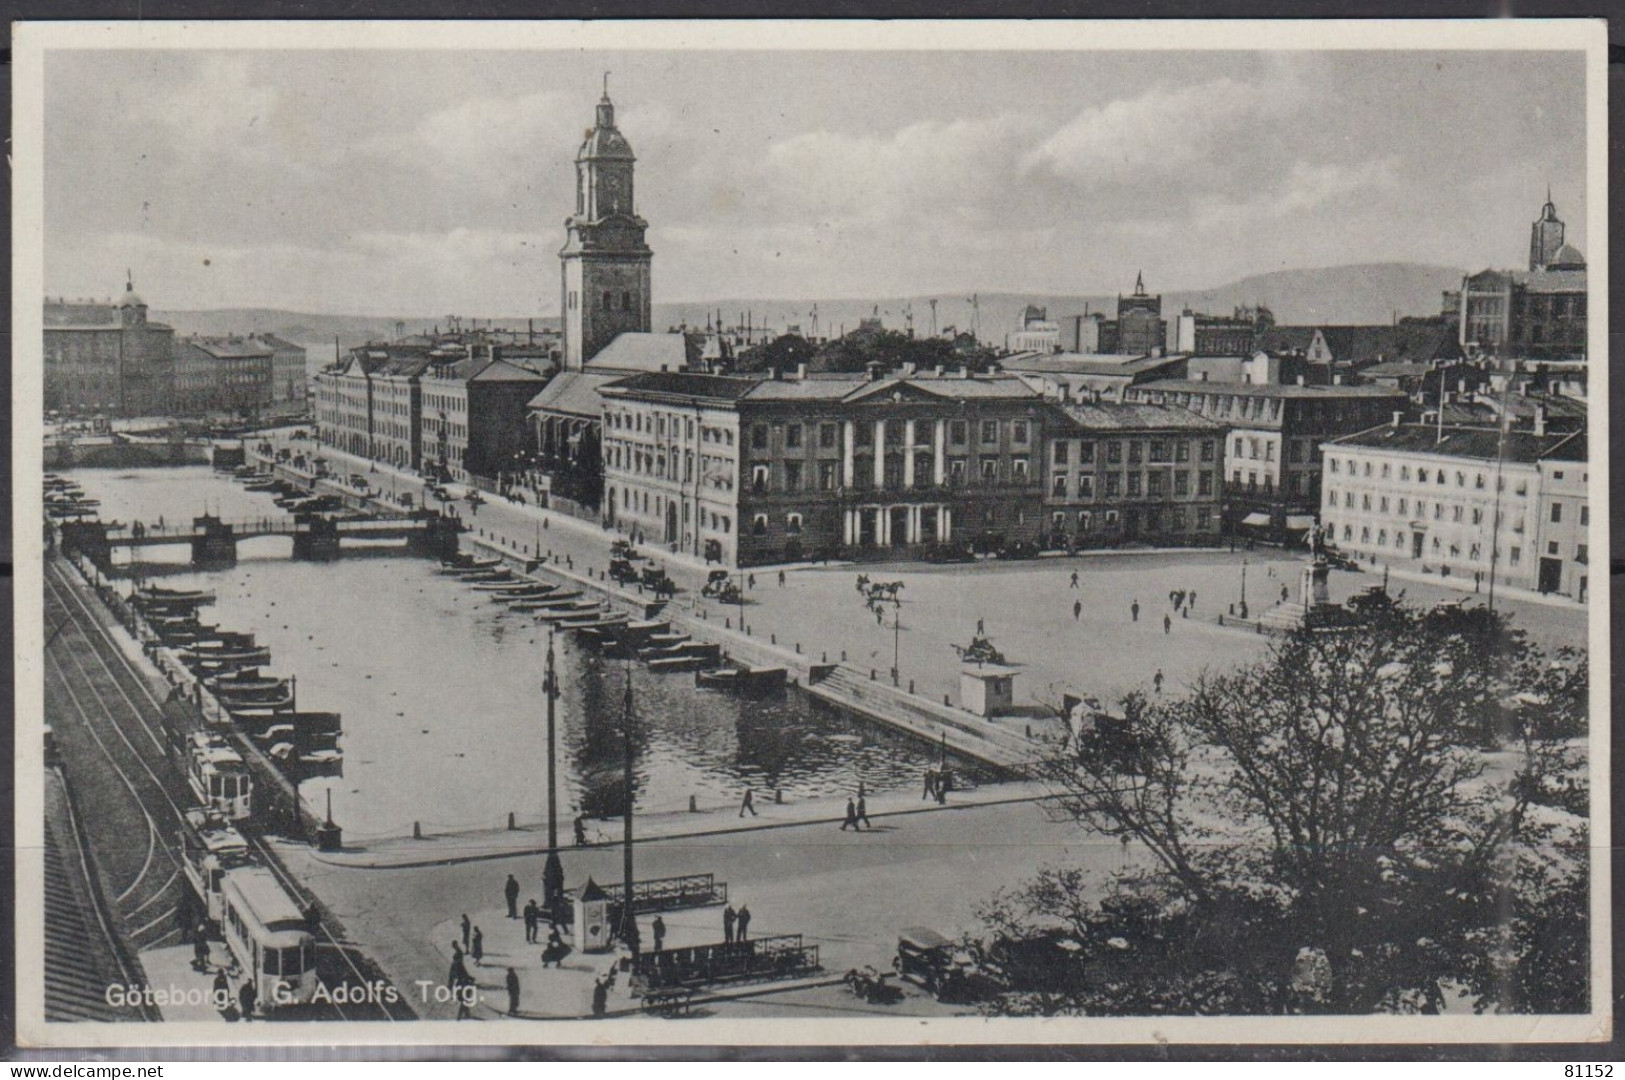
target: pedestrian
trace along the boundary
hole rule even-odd
[[[1082,607],[1081,600],[1075,600],[1072,607],[1075,622],[1080,620],[1081,612]]]
[[[846,807],[845,816],[839,831],[846,831],[849,827],[854,830],[858,830],[856,806],[853,800],[849,798]]]
[[[985,636],[984,621],[982,618],[978,618],[976,625],[976,636],[981,637]]]
[[[781,569],[778,573],[778,584],[781,588],[785,586],[786,582],[786,577],[785,572]]]
[[[1163,620],[1165,635],[1171,633],[1171,616],[1165,612]]]
[[[246,1022],[252,1020],[257,1000],[257,992],[254,982],[254,974],[250,972],[239,989],[238,1000],[241,1017]]]
[[[925,772],[924,777],[924,785],[922,795],[922,801],[928,800],[934,797],[936,784],[936,771],[928,767]]]
[[[1160,668],[1155,671],[1153,679],[1155,693],[1160,694],[1164,683],[1164,674]]]
[[[1070,573],[1070,580],[1069,589],[1079,589],[1079,573],[1075,570]]]
[[[875,612],[877,625],[883,625],[883,609],[876,607]]]
[[[1131,611],[1132,621],[1137,622],[1140,610],[1140,606],[1136,598],[1131,604]]]
[[[456,987],[467,978],[467,970],[464,962],[463,951],[460,945],[455,940],[452,944],[452,958],[448,973],[447,984],[452,987]]]
[[[607,1011],[607,998],[608,992],[607,985],[603,979],[595,979],[592,996],[592,1012],[595,1017],[603,1017]]]
[[[473,928],[470,950],[470,954],[476,966],[481,966],[483,958],[483,935],[481,929],[477,926]]]
[[[860,792],[856,806],[856,819],[862,823],[866,828],[872,829],[872,825],[867,814],[865,798],[860,787]]]
[[[1189,591],[1187,599],[1189,607],[1194,607],[1197,595],[1196,590],[1193,589]]]
[[[520,887],[514,875],[509,874],[504,889],[504,893],[507,904],[508,919],[519,918],[517,907],[518,898],[520,893]]]
[[[747,589],[754,589],[756,586],[756,580],[753,573],[747,575]]]
[[[751,918],[751,914],[747,905],[741,903],[737,918],[737,941],[742,942],[746,941],[748,936],[748,926]]]
[[[587,840],[584,814],[578,814],[574,820],[574,841],[576,846],[586,846]]]
[[[1281,590],[1281,598],[1280,602],[1284,604],[1289,600],[1289,589],[1287,585],[1283,584]]]
[[[509,966],[506,973],[505,981],[508,998],[508,1012],[510,1016],[518,1014],[519,1010],[521,990],[520,980],[514,968]]]
[[[726,906],[723,915],[725,943],[733,943],[737,915],[731,904]]]
[[[1169,595],[1170,606],[1176,606],[1177,602],[1177,592],[1171,590]]]
[[[751,816],[758,816],[758,812],[755,810],[753,802],[753,790],[747,787],[742,800],[738,816],[742,818],[749,812]]]
[[[198,932],[194,939],[194,956],[192,965],[195,971],[202,972],[208,970],[210,953],[208,942],[202,934]]]
[[[462,949],[466,951],[470,944],[472,925],[468,913],[463,913],[460,920],[461,932]]]
[[[536,943],[540,919],[540,912],[535,899],[531,898],[523,909],[523,920],[526,943]]]
[[[224,969],[220,969],[216,973],[212,986],[211,999],[218,1011],[224,1012],[230,1007],[231,999],[229,981]]]
[[[658,952],[662,950],[666,932],[666,928],[662,918],[657,914],[652,923],[652,927],[654,947],[654,951]]]

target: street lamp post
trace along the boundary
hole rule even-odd
[[[559,693],[556,671],[553,636],[550,632],[543,691],[546,701],[548,832],[548,848],[543,874],[544,900],[550,911],[556,911],[564,891],[564,875],[558,851],[556,784],[556,703]]]
[[[892,601],[894,609],[894,655],[891,673],[894,686],[900,686],[900,619],[901,603],[900,596],[894,594]]]
[[[623,877],[621,939],[636,954],[639,949],[638,932],[633,904],[634,876],[633,830],[634,786],[633,759],[633,708],[631,662],[627,665],[624,705],[624,747],[623,780],[625,788],[625,798],[623,812]]]
[[[1246,591],[1246,575],[1248,562],[1245,557],[1241,567],[1240,590],[1240,613],[1242,618],[1246,618],[1247,614]]]

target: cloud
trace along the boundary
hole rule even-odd
[[[1208,198],[1199,202],[1191,222],[1201,230],[1239,227],[1278,220],[1334,204],[1348,211],[1354,197],[1392,191],[1399,187],[1399,162],[1391,156],[1376,160],[1354,164],[1296,162],[1276,187],[1240,199]]]
[[[1068,121],[1022,159],[1023,173],[1044,172],[1078,184],[1131,182],[1147,174],[1172,175],[1236,152],[1236,136],[1244,130],[1284,116],[1302,106],[1301,87],[1291,68],[1283,65],[1262,81],[1248,82],[1227,76],[1188,86],[1157,85],[1138,96],[1087,108]]]

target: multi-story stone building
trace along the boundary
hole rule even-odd
[[[391,355],[369,373],[372,408],[369,457],[400,468],[419,470],[424,462],[420,423],[422,390],[421,378],[432,361],[432,354],[408,353]]]
[[[149,321],[147,305],[127,281],[126,291],[116,303],[45,301],[43,315],[43,403],[46,410],[114,416],[161,416],[173,411],[175,352],[174,330],[168,325]]]
[[[298,345],[272,334],[260,334],[256,338],[270,348],[272,357],[272,408],[284,409],[291,408],[302,410],[308,407],[308,378],[306,349]]]
[[[1166,380],[1126,388],[1126,400],[1184,407],[1228,429],[1223,453],[1226,525],[1232,534],[1280,541],[1305,534],[1313,525],[1320,505],[1322,466],[1319,446],[1328,439],[1370,428],[1407,407],[1405,394],[1386,387],[1282,385]]]
[[[223,413],[256,416],[272,404],[274,389],[273,353],[270,346],[254,338],[193,336],[178,341],[175,348],[174,387],[171,411],[177,414]]]
[[[321,442],[352,454],[369,457],[373,455],[373,413],[371,373],[389,361],[390,355],[381,347],[365,347],[355,350],[316,377],[317,435]]]
[[[1485,270],[1464,278],[1458,298],[1460,345],[1471,352],[1510,358],[1545,360],[1584,360],[1587,352],[1588,283],[1585,259],[1579,249],[1564,241],[1564,223],[1558,218],[1549,193],[1540,218],[1532,224],[1528,271]]]
[[[1167,324],[1161,314],[1162,296],[1146,293],[1142,274],[1137,274],[1134,292],[1128,296],[1118,295],[1116,320],[1101,324],[1100,352],[1130,354],[1146,356],[1164,351],[1168,331]]]
[[[1579,575],[1565,566],[1584,567],[1588,509],[1585,496],[1585,433],[1504,432],[1492,427],[1444,427],[1395,421],[1323,443],[1326,468],[1322,491],[1321,522],[1328,542],[1355,558],[1447,577],[1470,577],[1482,587],[1493,577],[1500,586],[1561,591],[1567,572],[1571,590],[1580,591]],[[1547,544],[1555,544],[1555,555],[1543,556]],[[1543,486],[1548,476],[1554,481],[1550,495]]]
[[[444,351],[432,354],[421,376],[420,442],[424,461],[442,475],[459,480],[481,478],[494,481],[500,473],[519,471],[519,458],[527,452],[527,404],[547,381],[544,376],[505,361],[494,360],[488,355],[451,355]]]
[[[1540,480],[1540,497],[1536,513],[1538,568],[1536,572],[1536,588],[1542,593],[1559,593],[1585,604],[1589,598],[1589,557],[1590,545],[1589,474],[1587,432],[1581,429],[1541,456],[1535,464]]]
[[[758,384],[756,379],[670,372],[630,374],[602,388],[603,521],[606,527],[712,561],[735,565],[738,560],[740,497],[740,399]]]
[[[1047,428],[1044,472],[1047,546],[1085,548],[1135,541],[1169,544],[1214,543],[1220,534],[1224,493],[1221,448],[1226,428],[1187,409],[1156,404],[1071,403],[1054,411],[1055,417]]]

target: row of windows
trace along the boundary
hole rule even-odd
[[[1275,485],[1273,477],[1268,471],[1262,474],[1255,470],[1248,470],[1244,473],[1242,469],[1234,468],[1231,475],[1231,487],[1236,490],[1244,489],[1250,493],[1263,492],[1267,494],[1275,492]],[[1307,497],[1310,493],[1312,477],[1306,472],[1290,474],[1290,483],[1283,481],[1282,490],[1299,497]]]
[[[1190,492],[1190,474],[1183,471],[1172,472],[1171,486],[1167,478],[1171,474],[1161,471],[1145,473],[1132,472],[1126,474],[1126,493],[1128,497],[1144,496],[1155,498],[1171,493],[1176,497],[1188,496]],[[1074,487],[1067,474],[1056,474],[1051,477],[1050,493],[1052,497],[1067,497],[1075,494],[1077,498],[1090,499],[1095,497],[1097,478],[1091,474],[1078,474]],[[1115,497],[1125,492],[1125,475],[1113,472],[1104,474],[1099,478],[1105,497]],[[1197,473],[1197,494],[1211,497],[1214,493],[1214,473],[1207,471]]]
[[[1003,424],[1008,423],[1011,441],[1015,445],[1029,445],[1032,436],[1031,423],[1025,420],[1003,422],[991,419],[982,421],[952,420],[947,423],[947,442],[956,446],[968,445],[973,422],[982,445],[998,445]],[[852,421],[854,446],[874,447],[878,433],[882,446],[904,446],[908,441],[908,421],[892,418],[880,421]],[[834,422],[822,422],[808,427],[816,426],[819,449],[832,450],[840,447],[839,425]],[[783,424],[783,445],[788,449],[798,449],[804,446],[804,424],[797,422]],[[751,428],[750,443],[752,450],[768,450],[770,445],[770,424],[757,422]],[[926,445],[922,440],[934,437],[933,420],[916,421],[914,445]]]
[[[1110,464],[1122,463],[1126,454],[1129,464],[1139,464],[1143,456],[1152,463],[1186,463],[1191,460],[1193,445],[1192,441],[1152,439],[1142,445],[1141,441],[1109,441],[1105,443],[1105,459]],[[1074,442],[1058,441],[1053,444],[1052,457],[1054,465],[1067,465],[1075,450],[1076,459],[1079,464],[1091,463],[1095,457],[1095,443],[1087,441]],[[1216,455],[1216,440],[1206,439],[1194,444],[1200,461],[1212,463]]]
[[[1371,460],[1359,462],[1352,458],[1341,461],[1335,457],[1328,459],[1331,473],[1340,475],[1346,467],[1347,475],[1371,478],[1390,479],[1392,475],[1392,464],[1384,461],[1375,471]],[[1451,471],[1444,468],[1431,469],[1425,466],[1419,466],[1414,470],[1416,482],[1420,484],[1432,483],[1443,486],[1449,482]],[[1473,472],[1472,485],[1475,490],[1484,490],[1488,484],[1485,472]],[[1454,469],[1454,481],[1456,488],[1468,487],[1468,472]],[[1403,482],[1411,482],[1413,470],[1409,464],[1401,464],[1398,478]],[[1519,481],[1518,495],[1526,494],[1526,483]]]
[[[1197,507],[1193,517],[1189,517],[1183,508],[1172,508],[1165,511],[1157,512],[1147,518],[1147,527],[1153,531],[1160,531],[1165,523],[1172,532],[1184,532],[1188,521],[1193,521],[1197,532],[1210,532],[1213,528],[1215,519],[1211,507]],[[1076,535],[1092,533],[1096,526],[1096,514],[1092,511],[1081,511],[1076,516]],[[1103,529],[1115,530],[1120,524],[1120,511],[1112,509],[1104,511],[1100,518]],[[1054,532],[1065,532],[1070,523],[1069,514],[1065,512],[1053,512],[1051,516],[1051,527]]]

